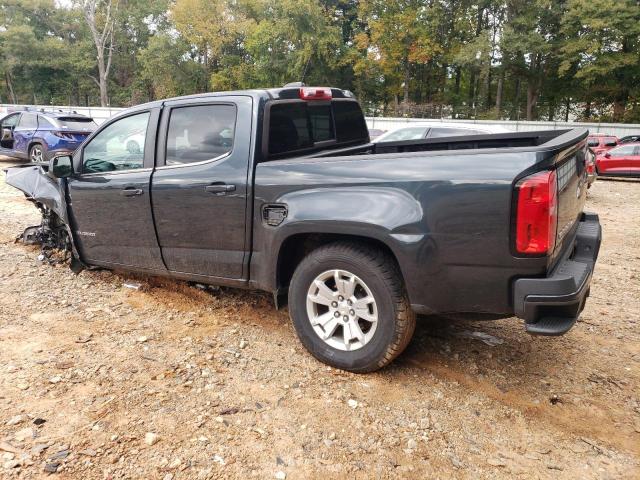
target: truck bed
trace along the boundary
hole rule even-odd
[[[503,152],[507,149],[518,149],[514,151],[525,151],[547,152],[551,150],[559,151],[576,143],[588,135],[588,129],[571,129],[536,131],[478,135],[445,137],[414,140],[409,140],[374,143],[341,149],[319,152],[303,158],[322,158],[338,156],[415,152],[477,150],[496,149]]]

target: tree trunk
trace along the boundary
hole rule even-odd
[[[568,97],[566,98],[565,107],[565,122],[567,122],[569,121],[570,103],[570,97]]]
[[[625,88],[621,89],[614,102],[613,109],[613,117],[612,119],[614,123],[618,123],[623,122],[626,110],[628,99],[628,92]]]
[[[11,101],[13,104],[17,104],[17,101],[15,93],[13,89],[10,73],[7,70],[5,73],[5,81],[9,94]]]
[[[527,107],[526,116],[528,121],[534,120],[535,112],[536,107],[539,94],[538,88],[534,81],[529,81],[527,88]]]
[[[491,67],[490,65],[485,79],[486,97],[486,103],[485,107],[487,110],[490,109],[493,102],[492,99],[491,87],[492,75]]]
[[[106,77],[105,70],[104,55],[100,49],[97,56],[98,63],[99,83],[100,97],[101,107],[105,107],[108,106],[107,78]]]
[[[468,107],[471,108],[474,106],[475,102],[476,92],[475,93],[476,80],[476,76],[475,67],[472,67],[471,74],[470,83],[469,81],[468,102]]]
[[[519,78],[517,78],[516,81],[515,91],[512,111],[511,120],[519,121],[520,109],[520,96],[521,82]]]
[[[498,80],[496,96],[495,108],[499,116],[502,106],[503,87],[504,83],[504,72],[501,72],[500,76]]]
[[[407,105],[408,107],[409,97],[409,85],[410,73],[409,69],[408,60],[406,66],[405,64],[404,75],[403,98],[403,113],[406,113]]]
[[[454,92],[456,96],[456,97],[459,96],[460,92],[461,78],[461,69],[458,65],[456,68],[455,81],[455,87]],[[458,99],[456,98],[456,103]]]

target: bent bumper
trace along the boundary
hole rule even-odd
[[[514,309],[516,316],[525,320],[526,329],[530,334],[547,335],[561,335],[567,332],[576,322],[584,306],[589,293],[590,284],[602,237],[601,228],[597,214],[584,213],[578,225],[574,247],[558,264],[547,278],[521,278],[514,281]]]

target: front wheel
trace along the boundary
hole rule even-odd
[[[320,247],[305,257],[294,272],[289,291],[290,314],[297,333],[304,346],[319,360],[334,367],[358,373],[370,372],[385,366],[403,351],[411,339],[415,326],[415,315],[411,309],[397,264],[388,254],[374,247],[348,242],[339,242]]]

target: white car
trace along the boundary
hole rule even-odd
[[[511,131],[501,126],[495,125],[467,124],[453,123],[426,123],[424,124],[414,123],[387,132],[374,139],[372,143],[409,140],[444,137],[467,135],[475,135],[499,133],[506,133]]]

